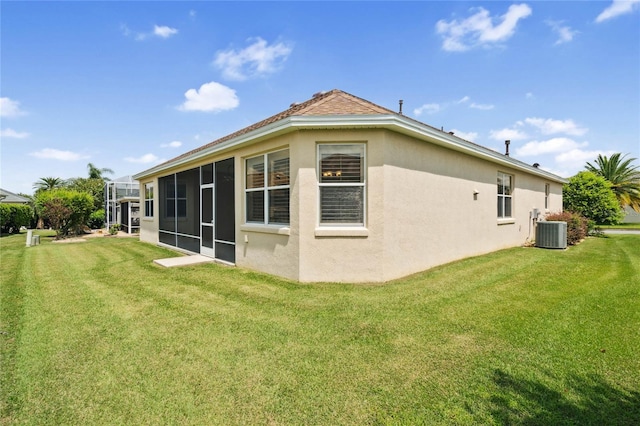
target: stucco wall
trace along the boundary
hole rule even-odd
[[[561,185],[527,173],[521,172],[390,131],[378,129],[361,130],[300,130],[227,152],[162,173],[164,175],[231,157],[235,157],[236,264],[240,267],[257,270],[304,282],[327,281],[358,282],[379,282],[394,279],[451,261],[508,247],[518,246],[535,237],[530,211],[537,207],[544,216],[545,183],[550,183],[549,212],[562,210]],[[362,228],[329,227],[319,226],[319,195],[317,173],[317,143],[366,142],[366,226]],[[259,226],[245,223],[245,160],[250,157],[288,147],[290,154],[290,226]],[[500,222],[497,217],[497,171],[514,175],[513,219]],[[157,177],[154,177],[156,218],[141,220],[141,240],[157,244],[159,210]],[[148,179],[140,182],[143,188]]]

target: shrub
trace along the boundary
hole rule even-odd
[[[544,219],[548,221],[562,221],[567,223],[567,245],[574,245],[578,243],[588,235],[590,230],[592,227],[589,220],[577,213],[565,211],[565,212],[554,213],[548,214]]]
[[[99,210],[95,211],[89,216],[88,226],[92,229],[100,229],[104,227],[105,221],[105,212],[104,208]]]
[[[52,227],[56,230],[56,238],[61,238],[72,232],[77,233],[81,230],[82,226],[86,224],[93,209],[93,201],[92,196],[86,193],[65,189],[54,189],[40,192],[36,196],[36,208],[41,217],[50,222]]]
[[[568,183],[563,186],[563,205],[565,210],[575,212],[598,224],[616,224],[620,222],[624,214],[611,187],[613,185],[603,177],[587,171],[583,171],[570,178]]]
[[[110,234],[113,235],[117,234],[120,229],[120,224],[116,224],[118,223],[111,225],[109,231]]]
[[[4,233],[18,233],[22,226],[29,226],[33,215],[33,209],[28,205],[25,204],[3,203],[0,206],[0,231]]]

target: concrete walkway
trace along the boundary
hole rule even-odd
[[[640,236],[640,230],[635,230],[631,229],[625,230],[627,229],[605,229],[602,231],[606,234],[625,234],[629,235],[631,234]]]
[[[201,255],[193,255],[176,257],[161,259],[154,260],[153,262],[166,268],[192,265],[204,263],[213,263],[215,259]]]

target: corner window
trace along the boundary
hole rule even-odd
[[[497,181],[497,215],[498,219],[505,218],[512,218],[512,202],[513,180],[513,176],[502,172],[498,172]]]
[[[144,209],[144,213],[145,217],[154,217],[153,205],[154,207],[153,201],[154,197],[153,184],[145,184],[145,194]]]
[[[319,221],[321,225],[353,225],[364,226],[365,220],[365,143],[357,144],[318,144],[318,171],[320,217]]]
[[[290,221],[290,181],[289,150],[282,150],[246,159],[245,200],[246,223],[281,224],[288,225]]]

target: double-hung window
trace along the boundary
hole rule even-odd
[[[351,144],[318,144],[318,169],[320,225],[357,226],[365,226],[365,199],[366,193],[365,168],[365,143],[353,143]]]
[[[545,209],[549,209],[549,203],[550,189],[550,185],[551,184],[547,183],[545,185],[545,199],[544,206],[545,204]]]
[[[498,172],[497,181],[497,215],[498,219],[508,218],[512,218],[512,203],[513,181],[513,176],[502,172]]]
[[[154,187],[152,183],[148,183],[150,184],[145,184],[144,213],[145,217],[153,217],[154,215],[153,207],[154,205],[153,203],[154,193],[153,189]]]
[[[246,159],[245,200],[246,222],[251,223],[288,225],[290,221],[290,179],[289,150],[285,149]]]

